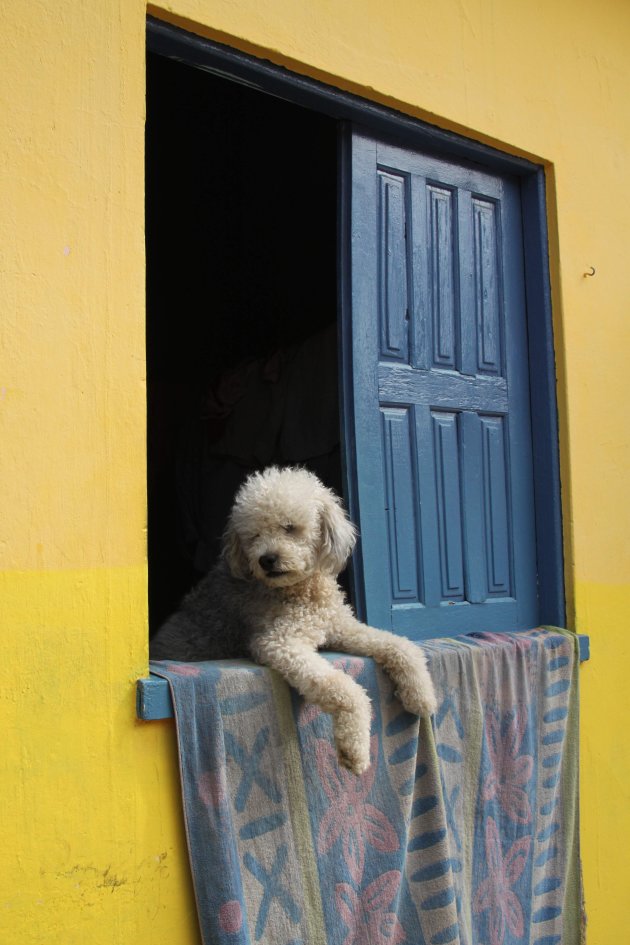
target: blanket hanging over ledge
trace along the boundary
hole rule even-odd
[[[330,716],[303,702],[275,673],[243,661],[196,663],[154,662],[151,671],[168,679],[175,708],[186,825],[203,945],[398,945],[579,945],[581,938],[581,896],[578,839],[578,758],[577,647],[572,634],[539,629],[519,634],[479,634],[425,644],[440,704],[434,719],[420,721],[400,709],[388,678],[370,659],[328,654],[369,691],[373,705],[371,769],[358,778],[339,768],[333,746]]]

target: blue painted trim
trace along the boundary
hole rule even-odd
[[[141,678],[136,681],[136,713],[138,720],[149,721],[173,718],[174,712],[170,689],[166,679],[151,675],[147,678]],[[588,661],[590,657],[590,639],[588,635],[578,634],[580,662]]]
[[[577,634],[579,647],[580,662],[584,662],[590,660],[590,639],[588,635],[584,634]]]
[[[340,417],[342,470],[345,487],[345,504],[354,523],[359,521],[358,485],[354,457],[356,436],[355,432],[354,371],[352,352],[352,287],[350,259],[351,255],[351,228],[352,196],[350,187],[352,154],[352,125],[348,122],[342,122],[338,134],[338,200],[338,269],[337,300],[338,305]],[[352,555],[348,572],[356,616],[365,623],[366,617],[363,565],[363,557],[359,552]]]
[[[369,134],[380,133],[396,136],[400,142],[432,152],[481,162],[495,170],[517,174],[527,174],[537,169],[537,165],[523,158],[507,154],[489,146],[439,128],[395,110],[375,103],[254,56],[239,51],[229,46],[217,43],[149,16],[147,22],[147,47],[149,51],[171,58],[257,90],[312,109],[339,120],[359,123],[369,127]]]
[[[174,717],[174,713],[170,690],[167,680],[151,674],[148,678],[141,678],[137,680],[136,689],[136,714],[138,719],[145,720],[154,720],[170,718]]]
[[[535,504],[538,586],[541,624],[566,626],[559,444],[555,361],[548,254],[545,172],[540,168],[521,180],[527,316],[529,351],[533,457],[535,476]]]

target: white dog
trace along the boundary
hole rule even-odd
[[[237,494],[224,537],[221,560],[184,599],[179,610],[160,628],[151,645],[151,658],[194,661],[248,656],[278,671],[307,700],[332,715],[335,741],[340,763],[358,775],[369,766],[371,708],[367,693],[350,677],[316,652],[322,648],[369,656],[381,664],[395,684],[397,696],[406,710],[417,715],[434,713],[436,704],[433,686],[421,648],[407,639],[358,622],[336,581],[355,545],[355,530],[343,511],[339,499],[312,474],[304,469],[272,467],[249,477]]]

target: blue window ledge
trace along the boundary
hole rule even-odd
[[[174,714],[170,691],[167,681],[154,675],[137,680],[136,699],[136,710],[137,718],[146,721],[172,718]],[[578,637],[580,658],[580,662],[588,661],[590,655],[590,646],[589,635],[579,634]]]

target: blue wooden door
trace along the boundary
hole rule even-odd
[[[346,448],[351,510],[361,532],[355,566],[360,614],[373,625],[399,630],[416,639],[475,630],[518,629],[537,625],[538,615],[526,319],[519,189],[516,181],[467,164],[443,160],[380,141],[354,129],[346,134],[342,166],[342,308],[344,332]]]

